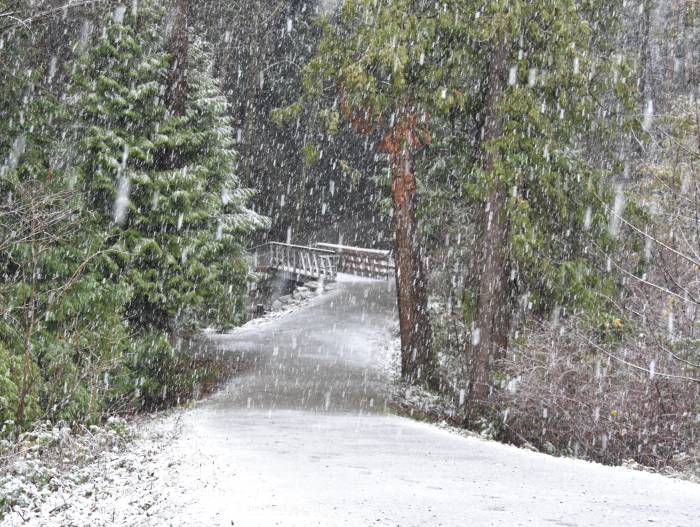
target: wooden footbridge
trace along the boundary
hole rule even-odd
[[[395,270],[390,251],[370,249],[323,243],[318,243],[312,247],[274,242],[270,242],[253,248],[254,266],[258,272],[274,272],[283,273],[292,279],[301,281],[315,279],[322,279],[330,282],[335,281],[338,272],[379,279],[388,279],[393,276]]]

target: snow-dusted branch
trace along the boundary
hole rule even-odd
[[[627,220],[622,215],[614,210],[601,198],[596,194],[595,194],[597,198],[606,209],[609,214],[619,220],[638,234],[644,238],[648,239],[694,265],[700,268],[700,261],[671,247],[662,241],[647,232],[643,231]]]
[[[687,376],[670,374],[653,371],[650,369],[631,362],[614,354],[603,347],[597,344],[581,332],[577,332],[580,337],[587,342],[590,346],[614,360],[634,369],[645,373],[651,377],[649,378],[657,377],[669,379],[683,380],[696,383],[700,383],[700,378],[689,377]]]
[[[111,0],[78,0],[76,1],[70,1],[63,5],[31,13],[21,13],[18,11],[10,11],[0,12],[0,19],[9,19],[12,23],[8,26],[0,29],[0,31],[5,31],[17,25],[29,28],[30,24],[39,20],[53,16],[66,10],[89,5],[106,3]]]

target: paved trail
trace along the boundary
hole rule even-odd
[[[649,474],[542,455],[492,442],[464,438],[425,424],[389,415],[386,411],[391,359],[387,346],[395,323],[393,294],[387,283],[343,280],[330,293],[316,298],[299,311],[224,335],[211,337],[222,351],[242,364],[242,372],[223,390],[189,410],[179,410],[144,424],[142,437],[123,451],[109,453],[74,474],[77,483],[58,490],[37,509],[15,514],[5,522],[12,527],[109,527],[122,526],[165,527],[232,526],[243,527],[380,526],[384,527],[581,526],[700,526],[700,486]]]
[[[392,293],[386,283],[341,281],[334,291],[316,299],[300,311],[255,327],[215,337],[219,345],[248,364],[248,369],[214,397],[180,417],[180,436],[170,448],[183,453],[182,461],[168,474],[169,498],[158,506],[149,522],[176,525],[297,526],[485,526],[489,525],[594,526],[700,526],[700,486],[648,474],[542,455],[486,441],[459,437],[438,429],[385,413],[388,356],[383,350],[395,321]]]

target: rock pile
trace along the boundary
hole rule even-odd
[[[305,301],[321,294],[325,291],[333,288],[321,281],[310,281],[301,285],[297,285],[293,291],[289,294],[281,296],[272,303],[271,308],[272,311],[280,311],[285,310],[290,307],[300,305]]]

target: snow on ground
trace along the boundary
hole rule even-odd
[[[385,283],[391,285],[393,282],[393,278],[385,281],[381,281],[374,278],[365,277],[344,273],[338,273],[336,277],[336,283],[342,284],[353,283],[358,284],[356,283],[372,284]]]
[[[147,422],[149,418],[141,418],[128,425],[119,419],[119,429],[93,427],[90,432],[80,436],[74,435],[66,428],[54,428],[41,431],[24,441],[29,450],[9,462],[6,470],[0,480],[0,490],[15,503],[1,525],[15,526],[24,525],[86,526],[93,525],[148,525],[149,508],[166,495],[159,486],[159,477],[167,474],[175,461],[163,456],[175,437],[179,414],[169,418],[164,414],[151,422]],[[145,430],[141,436],[139,429]]]
[[[700,511],[700,486],[651,474],[544,455],[478,439],[460,437],[432,426],[392,416],[328,414],[285,410],[273,412],[243,410],[229,415],[207,402],[194,409],[150,422],[142,436],[118,455],[109,453],[77,474],[85,481],[69,489],[59,489],[36,511],[11,516],[6,525],[89,526],[125,525],[142,526],[313,526],[342,526],[535,525],[694,526]]]
[[[137,428],[141,437],[117,452],[107,450],[102,458],[76,471],[73,484],[60,486],[36,509],[14,514],[6,520],[6,525],[59,526],[293,526],[486,526],[490,525],[583,526],[599,525],[624,526],[650,525],[695,527],[700,516],[700,485],[640,472],[550,456],[471,437],[463,437],[439,428],[388,414],[392,370],[388,360],[397,351],[392,343],[396,319],[389,285],[380,282],[346,281],[331,295],[320,296],[303,309],[256,327],[211,337],[224,351],[246,357],[247,367],[222,390],[189,410],[176,411]]]

